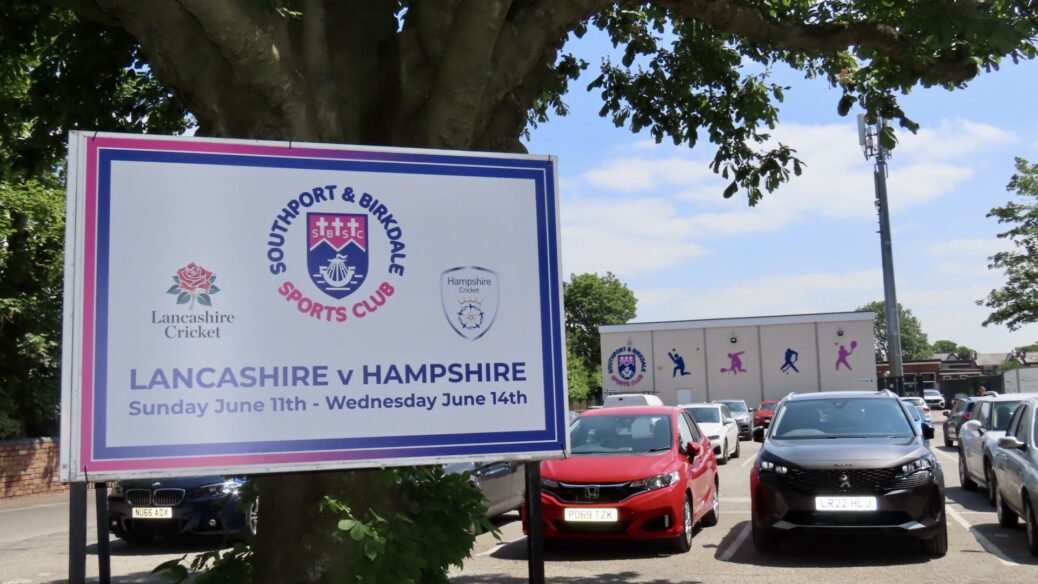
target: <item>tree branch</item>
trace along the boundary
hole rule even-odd
[[[493,49],[504,24],[511,0],[464,0],[457,12],[447,37],[448,43],[430,92],[416,119],[415,134],[417,144],[433,147],[468,148],[475,136],[475,117],[482,109],[488,81],[491,75]]]
[[[798,51],[815,56],[830,55],[853,46],[866,48],[886,57],[919,75],[925,73],[944,82],[958,84],[972,79],[979,71],[978,66],[967,57],[936,56],[928,57],[917,54],[910,37],[887,25],[861,22],[806,24],[781,22],[766,16],[758,9],[735,0],[650,0],[655,4],[667,8],[680,15],[707,23],[715,28],[741,37],[749,41],[768,45],[780,50]]]

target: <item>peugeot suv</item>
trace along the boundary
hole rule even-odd
[[[767,432],[756,428],[754,438],[763,444],[751,472],[752,537],[755,547],[761,552],[775,552],[787,535],[806,533],[831,535],[854,534],[899,535],[919,540],[923,553],[942,557],[947,551],[947,530],[944,499],[944,478],[933,454],[924,443],[924,439],[933,437],[933,426],[923,425],[921,433],[896,395],[887,391],[869,392],[849,391],[791,394],[780,403]]]

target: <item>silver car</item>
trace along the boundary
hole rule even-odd
[[[997,448],[997,440],[1004,435],[1016,406],[1024,399],[1031,397],[1038,397],[1038,394],[1010,394],[1010,395],[976,398],[971,419],[961,425],[958,433],[959,453],[959,474],[961,487],[966,490],[972,490],[980,486],[986,487],[990,504],[995,505],[995,492],[991,483],[993,453]]]
[[[915,407],[925,423],[932,424],[932,419],[930,407],[926,403],[922,397],[903,397],[901,400]]]
[[[1038,470],[1038,398],[1030,398],[1021,402],[1015,410],[1005,435],[998,440],[998,446],[994,454],[994,474],[997,514],[1000,525],[1007,528],[1015,526],[1019,518],[1023,518],[1026,526],[1028,548],[1032,555],[1038,556]]]

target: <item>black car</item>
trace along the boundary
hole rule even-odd
[[[217,476],[202,476],[160,479],[139,479],[119,481],[109,486],[108,511],[110,531],[128,543],[139,543],[149,541],[157,536],[176,535],[210,535],[245,540],[255,535],[258,512],[258,499],[254,498],[248,505],[243,502],[241,491],[246,479]]]
[[[766,436],[763,427],[754,431],[754,439],[764,442],[751,472],[752,538],[757,551],[774,552],[789,534],[865,534],[906,536],[917,540],[925,554],[942,557],[948,549],[942,470],[923,440],[933,436],[933,427],[925,424],[921,433],[896,395],[887,391],[870,392],[849,391],[791,394],[779,405]]]
[[[958,440],[958,432],[962,424],[970,420],[975,403],[975,399],[968,397],[959,397],[950,411],[944,413],[946,419],[943,424],[944,440],[944,446],[949,447],[954,446],[954,440]]]

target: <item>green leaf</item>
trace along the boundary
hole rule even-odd
[[[219,289],[218,287],[214,285],[210,287],[209,294],[214,294],[220,291],[220,287]]]
[[[167,291],[168,294],[178,294],[180,289],[179,285],[172,285]]]
[[[186,292],[181,292],[177,300],[177,304],[185,304],[189,302],[192,295]]]
[[[733,181],[725,190],[723,194],[724,198],[730,198],[737,192],[738,188],[737,181]]]
[[[338,522],[338,529],[345,531],[351,531],[359,522],[355,520],[351,519],[343,519]]]
[[[198,295],[196,300],[200,304],[206,306],[213,306],[209,295],[204,293]]]

